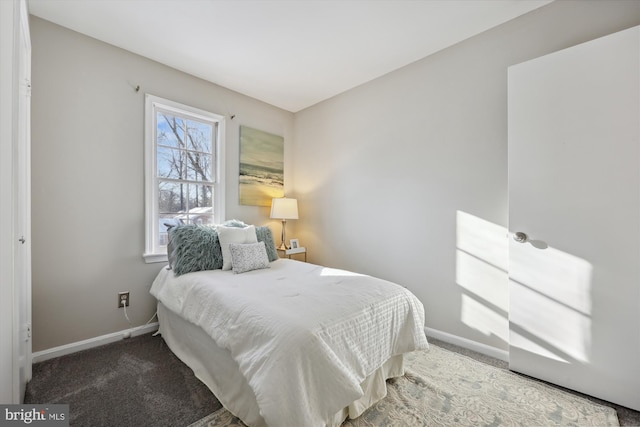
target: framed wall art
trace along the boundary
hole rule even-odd
[[[273,198],[284,197],[284,137],[240,125],[240,156],[239,179],[239,201],[240,205],[264,206],[270,206]]]

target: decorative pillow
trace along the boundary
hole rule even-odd
[[[242,221],[235,219],[231,219],[233,220],[228,220],[222,225],[226,227],[244,228],[248,226],[248,224],[247,224]]]
[[[277,260],[279,257],[275,245],[275,241],[271,229],[267,226],[256,226],[256,230],[257,242],[264,241],[269,259],[270,262]],[[245,228],[249,226],[249,225],[240,220],[234,219],[226,221],[223,225],[226,227],[235,228]]]
[[[219,269],[223,267],[223,257],[219,237],[216,228],[212,226],[190,225],[182,225],[171,228],[170,233],[170,240],[173,249],[169,259],[174,259],[172,267],[176,276],[196,271]]]
[[[235,274],[238,274],[259,269],[269,268],[269,261],[264,241],[255,243],[243,244],[233,243],[229,244],[229,248],[232,260],[232,269]]]
[[[172,239],[172,229],[177,225],[173,224],[170,224],[166,223],[164,224],[167,228],[168,241],[167,246],[167,251],[169,266],[169,270],[173,269],[173,268],[175,264],[175,260],[174,249]]]
[[[220,226],[216,227],[222,251],[222,255],[223,261],[222,270],[232,270],[232,260],[229,245],[232,243],[237,243],[241,244],[246,243],[257,243],[255,227],[253,225],[243,228],[230,227]]]
[[[275,243],[271,229],[267,226],[257,226],[256,229],[256,234],[258,242],[264,242],[266,247],[266,251],[270,262],[277,260],[279,257],[275,245]]]

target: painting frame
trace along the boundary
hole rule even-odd
[[[246,126],[240,126],[239,157],[239,205],[270,207],[272,199],[284,197],[284,137]]]

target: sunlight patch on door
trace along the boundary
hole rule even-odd
[[[539,344],[530,339],[512,330],[509,333],[509,341],[511,347],[519,348],[536,354],[543,357],[565,363],[569,363],[569,361],[562,357],[558,354],[553,352]]]
[[[524,339],[512,339],[511,345],[533,352],[545,355],[535,349],[541,346],[552,352],[562,359],[570,358],[584,362],[589,362],[591,347],[591,313],[592,309],[591,292],[592,265],[585,260],[551,247],[544,250],[539,250],[528,244],[514,243],[510,247],[510,322]]]

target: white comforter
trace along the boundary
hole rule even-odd
[[[270,268],[241,274],[220,270],[197,272],[175,277],[171,271],[163,269],[152,284],[151,293],[169,309],[205,330],[219,346],[228,349],[254,392],[263,417],[269,426],[323,426],[340,410],[363,395],[360,383],[392,356],[428,347],[424,332],[424,309],[419,300],[403,287],[377,278],[285,259],[271,262]]]

